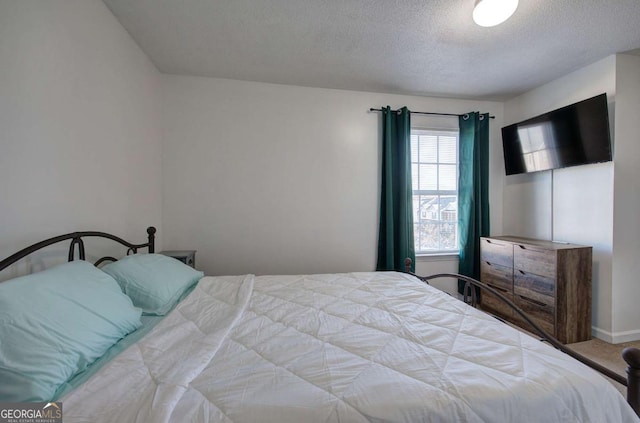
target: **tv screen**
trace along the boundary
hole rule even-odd
[[[579,165],[611,161],[612,156],[606,93],[585,100],[503,128],[502,133],[506,175],[510,175],[547,170]]]

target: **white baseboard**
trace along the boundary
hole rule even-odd
[[[592,327],[592,336],[612,344],[617,344],[627,342],[636,341],[640,340],[640,330],[627,331],[621,332],[615,332],[613,333],[596,327]]]
[[[592,327],[592,336],[608,343],[613,343],[613,337],[612,333],[596,327]]]

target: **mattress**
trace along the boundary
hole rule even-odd
[[[145,336],[101,368],[88,381],[63,397],[65,422],[350,422],[437,422],[448,421],[481,422],[635,422],[639,420],[617,390],[599,374],[557,350],[407,275],[393,272],[291,276],[236,276],[203,278],[191,294]]]

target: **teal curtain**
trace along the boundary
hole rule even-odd
[[[382,172],[378,247],[377,270],[390,270],[405,271],[404,262],[407,257],[412,258],[412,266],[411,271],[415,272],[415,251],[413,233],[412,193],[411,170],[411,136],[410,113],[406,106],[396,112],[388,106],[382,108]]]
[[[473,112],[460,116],[459,121],[459,129],[460,133],[459,148],[458,225],[460,250],[459,269],[460,274],[478,279],[480,275],[480,237],[490,235],[490,227],[488,189],[489,135],[489,115]],[[458,292],[463,293],[464,285],[463,281],[458,281]]]

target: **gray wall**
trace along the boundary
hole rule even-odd
[[[317,273],[374,270],[376,257],[379,185],[380,114],[367,112],[370,107],[406,105],[417,111],[464,112],[478,110],[498,115],[491,124],[492,162],[492,184],[493,226],[501,232],[501,192],[503,169],[499,134],[502,114],[502,103],[455,100],[321,89],[217,79],[164,75],[163,80],[163,155],[164,197],[163,220],[165,248],[197,248],[198,261],[207,274],[255,273],[260,274]],[[456,262],[449,260],[421,261],[418,271],[456,270]],[[425,122],[415,114],[411,122],[425,127],[457,126],[456,118]]]
[[[21,248],[50,236],[77,230],[103,230],[137,241],[145,241],[147,225],[161,225],[161,185],[160,74],[100,0],[48,0],[39,2],[0,1],[0,195],[0,257],[4,257]],[[63,260],[64,256],[51,251],[2,273],[2,279],[40,268],[42,259]],[[112,247],[100,245],[94,252]]]

